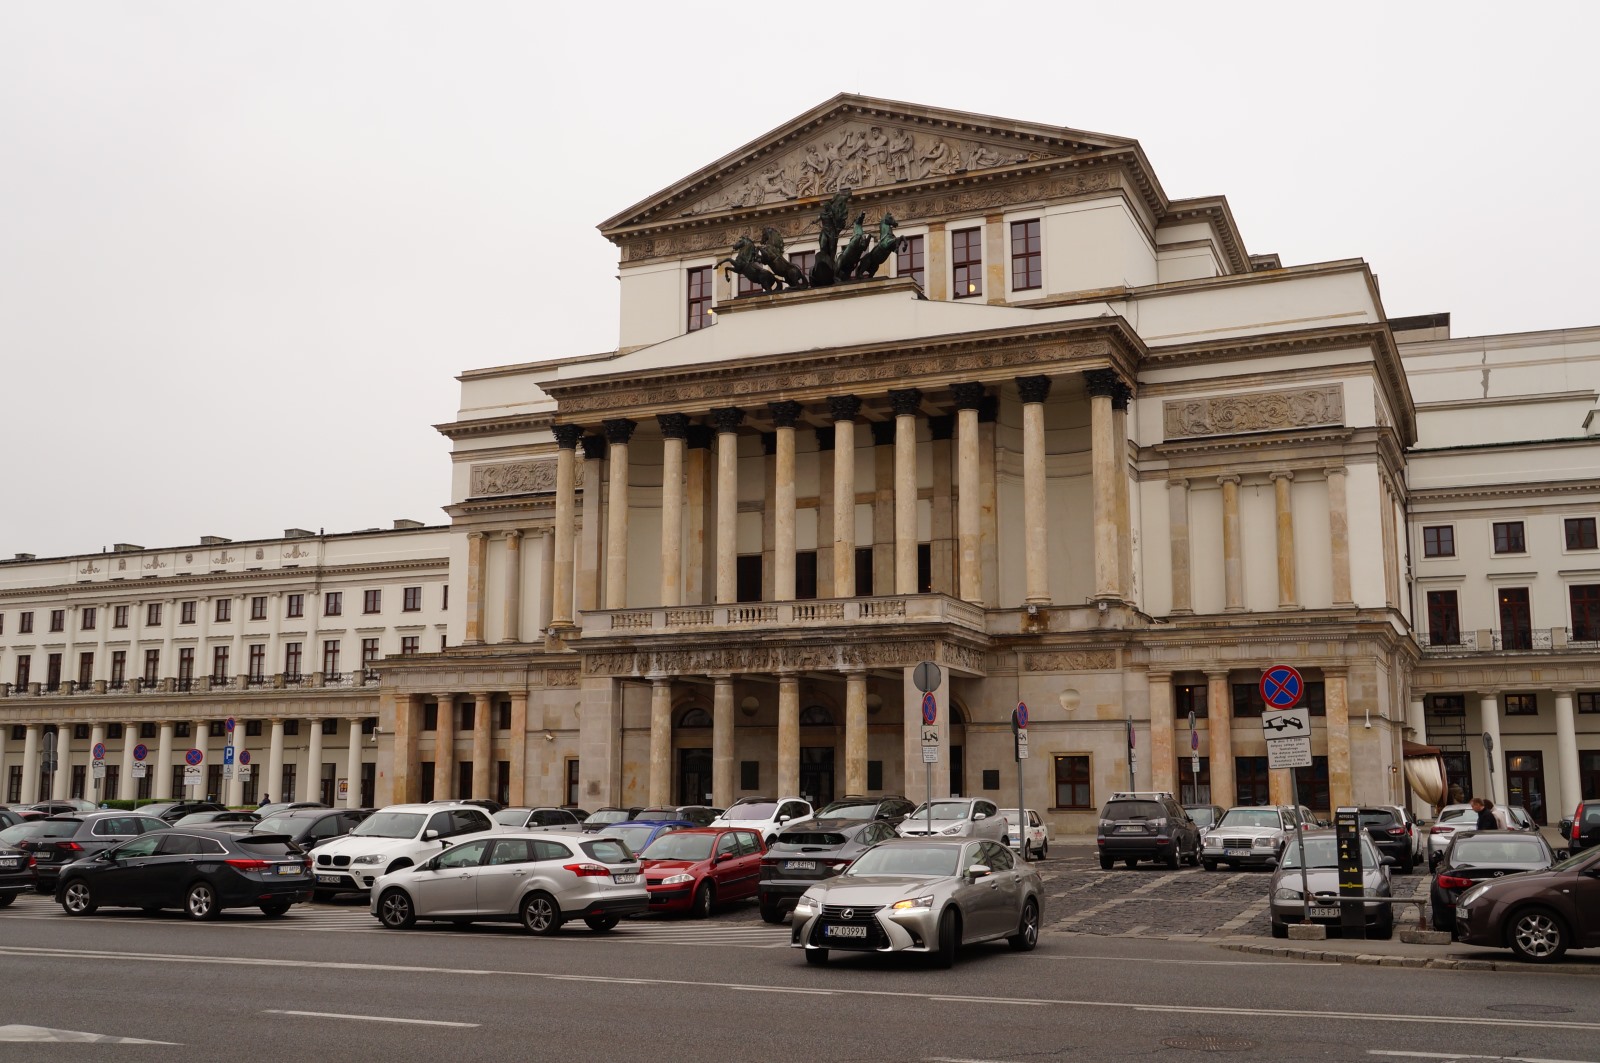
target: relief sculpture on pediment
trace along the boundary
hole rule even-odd
[[[1166,401],[1163,408],[1164,435],[1167,440],[1343,424],[1342,388],[1336,384],[1227,396],[1204,397]]]

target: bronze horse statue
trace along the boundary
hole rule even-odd
[[[879,233],[876,245],[862,257],[854,273],[855,278],[865,279],[873,277],[889,256],[898,250],[904,241],[904,237],[893,235],[893,229],[896,224],[896,220],[891,213],[885,213],[880,222]]]
[[[837,274],[840,279],[846,279],[851,277],[867,248],[871,239],[864,229],[865,211],[858,214],[854,222],[852,237],[838,257]]]
[[[819,218],[820,232],[819,246],[809,280],[812,287],[831,286],[839,276],[836,253],[838,237],[848,220],[848,209],[851,189],[841,188],[824,208]]]
[[[768,268],[781,281],[787,283],[790,288],[802,288],[807,286],[806,273],[786,257],[783,237],[775,227],[767,227],[763,230],[761,242],[756,245],[756,253],[760,262]]]
[[[742,236],[732,247],[733,255],[717,262],[716,267],[725,266],[760,287],[763,292],[771,291],[779,282],[777,277],[759,261],[759,245],[747,236]]]

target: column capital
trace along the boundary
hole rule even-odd
[[[673,676],[651,675],[647,677],[654,688],[658,689],[665,688],[670,688],[673,681]]]
[[[1325,477],[1343,476],[1347,474],[1347,468],[1341,465],[1339,466],[1332,466],[1325,468],[1324,473]]]
[[[603,421],[604,434],[609,445],[614,446],[624,446],[629,443],[632,435],[637,426],[637,422],[628,418],[614,418]]]
[[[687,427],[687,447],[691,450],[709,450],[712,444],[713,432],[706,425],[692,424]]]
[[[1294,477],[1294,472],[1289,470],[1275,470],[1268,473],[1269,479],[1274,482],[1281,480],[1293,481]]]
[[[1229,473],[1217,477],[1217,483],[1220,485],[1231,484],[1238,485],[1241,481],[1241,477],[1237,474]]]
[[[605,437],[599,434],[591,434],[582,437],[581,442],[585,460],[603,460],[607,454],[607,445]]]
[[[1190,482],[1187,478],[1181,477],[1176,477],[1168,480],[1167,487],[1171,489],[1187,490],[1190,486]]]
[[[887,393],[894,416],[914,416],[920,412],[923,394],[920,389],[914,388],[892,389]]]
[[[859,414],[862,403],[860,397],[851,394],[828,397],[829,415],[834,422],[846,421],[853,422]]]
[[[657,414],[658,426],[663,438],[670,439],[686,440],[689,426],[687,415],[680,413]]]
[[[736,407],[720,407],[708,411],[716,434],[728,434],[735,433],[743,421],[744,417],[744,411]]]
[[[841,673],[846,676],[847,679],[854,680],[864,679],[868,674],[869,670],[863,667],[850,667],[852,668],[840,669]]]
[[[1571,698],[1576,694],[1577,688],[1573,686],[1556,686],[1551,688],[1552,693],[1558,697],[1564,697]]]
[[[456,696],[454,693],[437,693],[433,695],[438,703],[453,703]]]
[[[769,410],[775,428],[794,428],[804,409],[801,403],[791,400],[781,400],[769,402]]]
[[[559,449],[568,450],[575,450],[583,435],[583,427],[575,424],[562,424],[551,427]]]
[[[481,530],[472,530],[467,533],[468,542],[476,542],[484,540],[487,536],[487,533]]]
[[[1118,379],[1115,384],[1112,393],[1112,410],[1126,411],[1133,392],[1131,387],[1125,382]]]
[[[1231,675],[1231,669],[1225,668],[1218,669],[1214,668],[1204,670],[1204,673],[1208,680],[1221,680],[1226,681]]]
[[[1148,670],[1146,673],[1147,681],[1159,683],[1170,683],[1175,672],[1168,670]]]
[[[892,420],[870,422],[870,427],[874,446],[894,446],[896,435],[896,422]]]
[[[1495,690],[1486,690],[1480,689],[1475,691],[1480,700],[1493,699],[1498,702],[1499,692]]]
[[[952,393],[957,410],[979,410],[985,397],[984,384],[975,382],[953,384]]]
[[[931,438],[935,441],[947,441],[952,439],[954,434],[955,420],[954,416],[936,416],[928,418]]]
[[[510,543],[519,543],[524,534],[522,530],[518,529],[509,529],[501,532],[501,538]]]
[[[488,701],[492,697],[492,693],[488,691],[476,691],[471,693],[475,701],[480,702]]]
[[[819,452],[833,451],[835,442],[835,429],[831,426],[819,427],[814,430]]]
[[[1087,393],[1092,397],[1115,397],[1120,378],[1115,370],[1107,368],[1083,371],[1083,376]]]
[[[1052,382],[1050,377],[1045,375],[1015,377],[1022,403],[1027,404],[1043,403],[1047,400]]]

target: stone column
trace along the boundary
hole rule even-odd
[[[714,674],[713,725],[713,760],[712,764],[713,804],[717,807],[727,808],[734,800],[735,738],[734,693],[732,676]]]
[[[1554,692],[1555,704],[1556,758],[1558,768],[1560,803],[1557,810],[1563,815],[1570,815],[1586,795],[1582,794],[1574,710],[1574,688],[1556,688]],[[1547,796],[1547,805],[1552,804]],[[1555,820],[1560,816],[1547,818]]]
[[[494,761],[492,740],[493,726],[491,696],[489,692],[474,692],[472,798],[492,798]]]
[[[305,769],[302,773],[304,780],[304,794],[298,799],[322,802],[323,735],[321,719],[313,718],[306,721],[309,729]],[[401,737],[397,732],[396,739],[396,759],[402,756]],[[398,765],[391,775],[403,778],[403,772]]]
[[[1152,789],[1178,795],[1179,790],[1175,744],[1174,710],[1172,676],[1170,672],[1149,672],[1147,676],[1150,713],[1150,758]]]
[[[604,608],[611,610],[627,608],[627,570],[629,499],[629,442],[637,423],[627,418],[615,418],[604,421],[609,457],[609,472],[605,569],[605,589]]]
[[[1276,520],[1277,569],[1279,596],[1279,609],[1298,609],[1296,582],[1297,562],[1295,549],[1291,486],[1295,475],[1290,471],[1275,471],[1269,475],[1274,484]]]
[[[133,776],[135,762],[132,751],[139,742],[139,724],[135,722],[125,722],[123,726],[123,742],[119,780],[119,798],[135,800],[138,792],[137,781]],[[237,800],[228,800],[225,804],[239,804]],[[235,783],[239,780],[235,779],[229,783]]]
[[[834,461],[828,457],[835,450],[835,432],[833,426],[815,427],[814,436],[818,448],[816,463],[818,482],[818,502],[816,528],[817,544],[817,597],[822,600],[838,597],[834,589],[834,579],[832,530],[834,526]]]
[[[282,787],[284,755],[284,720],[280,718],[270,720],[270,742],[266,777],[263,781],[260,792],[277,800],[284,800]]]
[[[1481,724],[1483,732],[1489,734],[1492,744],[1492,752],[1488,753],[1493,798],[1496,804],[1506,804],[1505,758],[1501,735],[1499,697],[1496,691],[1479,691]]]
[[[1131,597],[1133,592],[1133,571],[1130,496],[1127,453],[1128,446],[1127,413],[1133,390],[1127,383],[1119,380],[1112,397],[1114,483],[1115,487],[1114,516],[1117,530],[1118,552],[1118,580],[1119,592],[1125,599]]]
[[[23,751],[23,772],[21,802],[25,804],[31,804],[39,801],[41,724],[31,723],[26,726]]]
[[[486,534],[481,531],[471,531],[467,533],[468,546],[465,618],[463,645],[479,645],[483,643],[484,589],[484,572],[486,549]],[[314,654],[318,651],[313,637],[309,650]]]
[[[661,567],[659,603],[667,608],[682,605],[682,556],[684,493],[684,463],[688,425],[687,415],[677,414],[657,414],[658,425],[663,438],[663,476],[661,496]]]
[[[511,716],[509,760],[510,773],[508,803],[514,807],[521,806],[527,802],[528,696],[526,691],[511,692]]]
[[[1427,744],[1427,737],[1425,704],[1423,698],[1419,696],[1414,696],[1409,699],[1407,713],[1407,726],[1411,732],[1409,740],[1419,744]]]
[[[1236,804],[1237,792],[1231,732],[1232,728],[1231,695],[1228,672],[1224,670],[1206,672],[1208,689],[1207,697],[1211,802],[1226,808]]]
[[[600,590],[601,550],[604,522],[602,495],[607,444],[604,435],[585,435],[581,441],[584,454],[580,533],[577,540],[578,553],[575,590],[575,613],[600,608],[602,600]]]
[[[1238,486],[1241,478],[1234,473],[1217,477],[1222,493],[1222,530],[1225,591],[1225,612],[1239,612],[1244,610],[1243,569]]]
[[[955,573],[956,561],[952,444],[955,428],[955,416],[929,417],[930,445],[930,458],[932,466],[930,569],[932,592],[954,596],[957,590]]]
[[[982,602],[982,589],[980,513],[981,495],[979,460],[979,411],[984,399],[984,385],[977,383],[955,384],[952,389],[957,409],[957,444],[958,464],[957,481],[958,571],[959,597],[968,602]]]
[[[672,705],[672,679],[663,677],[652,677],[649,779],[648,801],[652,805],[663,805],[671,803]],[[690,795],[693,799],[698,800],[700,795]]]
[[[540,584],[541,590],[537,621],[534,628],[542,634],[546,633],[551,626],[554,574],[554,528],[546,528],[538,534],[537,556],[540,567]]]
[[[1115,479],[1118,467],[1112,402],[1120,382],[1114,369],[1085,371],[1084,375],[1087,392],[1090,398],[1091,426],[1091,462],[1093,487],[1095,582],[1095,598],[1120,600],[1119,571],[1120,546],[1117,540],[1116,511],[1117,493]]]
[[[716,433],[716,455],[717,465],[715,551],[716,559],[716,585],[715,601],[719,604],[731,604],[737,601],[738,430],[745,413],[740,408],[725,407],[711,410],[711,416]]]
[[[855,540],[855,452],[854,419],[859,414],[861,400],[853,394],[829,397],[829,408],[834,427],[833,578],[835,598],[856,597]]]
[[[57,769],[52,777],[51,799],[59,801],[70,797],[71,770],[71,754],[72,724],[64,722],[58,725],[57,738]]]
[[[1171,561],[1171,581],[1172,613],[1178,615],[1192,615],[1192,578],[1189,515],[1188,480],[1180,478],[1168,481],[1169,521],[1169,534]]]
[[[997,463],[999,452],[998,435],[999,402],[997,394],[988,394],[980,407],[978,416],[979,460],[979,559],[981,575],[980,600],[986,606],[998,604],[1000,597],[997,511],[998,507]]]
[[[1351,774],[1351,750],[1348,687],[1348,672],[1324,667],[1327,749],[1331,808],[1354,805],[1353,780]]]
[[[891,390],[888,395],[895,418],[894,483],[894,516],[895,564],[894,593],[899,596],[918,593],[917,491],[917,417],[920,411],[922,394],[917,388]]]
[[[760,469],[762,485],[760,523],[760,542],[762,575],[760,593],[761,601],[775,601],[774,558],[776,547],[777,436],[775,432],[761,432],[759,436],[762,454]]]
[[[781,601],[791,601],[795,598],[796,540],[795,432],[796,423],[803,409],[799,402],[781,401],[769,405],[775,429],[776,443],[776,459],[774,485],[775,522],[774,527],[773,575],[774,599]]]
[[[520,642],[523,573],[522,568],[522,542],[523,534],[520,530],[513,529],[502,532],[506,552],[506,568],[505,572],[501,644],[512,644]]]
[[[1346,469],[1340,465],[1324,470],[1327,482],[1330,531],[1330,542],[1332,597],[1334,606],[1353,606],[1349,544],[1349,528],[1346,485]]]
[[[799,753],[799,678],[791,673],[779,673],[779,684],[777,762],[777,792],[774,796],[780,799],[797,795],[799,784],[798,775]]]
[[[152,785],[152,795],[157,800],[172,800],[172,759],[174,735],[174,724],[170,721],[160,721],[159,726],[159,734],[157,755],[155,764],[149,769],[155,773]]]
[[[437,694],[437,722],[435,736],[435,784],[432,799],[461,797],[457,792],[455,774],[455,694]]]
[[[556,488],[554,522],[554,562],[552,600],[549,624],[551,628],[571,627],[574,621],[574,563],[576,530],[575,451],[582,434],[581,426],[568,424],[554,426],[553,431],[558,445],[556,469]]]
[[[1047,375],[1017,377],[1016,381],[1022,402],[1023,424],[1023,468],[1025,567],[1025,599],[1029,604],[1046,605],[1051,601],[1047,552],[1047,511],[1044,405],[1049,395],[1051,380]]]
[[[418,748],[418,741],[422,720],[422,696],[417,694],[398,694],[390,690],[380,691],[380,721],[391,711],[394,721],[393,760],[390,773],[391,787],[395,801],[413,803],[422,800]],[[336,788],[330,804],[339,802]]]
[[[708,569],[708,545],[706,539],[707,509],[710,497],[707,468],[713,434],[705,425],[690,425],[687,432],[687,452],[685,458],[686,502],[687,512],[685,581],[686,585],[685,601],[691,604],[708,604],[713,600],[706,584],[706,573]]]
[[[896,423],[891,420],[869,422],[872,439],[873,483],[872,522],[872,594],[877,595],[895,594],[896,572],[896,517],[895,497]]]
[[[864,671],[846,672],[845,765],[845,793],[850,794],[867,794],[868,735],[867,706],[867,677]],[[798,743],[795,752],[798,758]]]
[[[346,807],[351,808],[361,807],[362,731],[362,720],[358,716],[347,719],[349,740],[346,769],[347,788]],[[376,799],[375,793],[375,804],[380,803]]]

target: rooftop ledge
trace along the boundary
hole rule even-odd
[[[754,293],[739,296],[714,308],[716,316],[771,307],[777,305],[791,306],[871,295],[898,293],[912,294],[918,299],[927,300],[920,285],[912,277],[893,277],[889,278],[874,278],[817,288],[788,289],[771,293]]]

